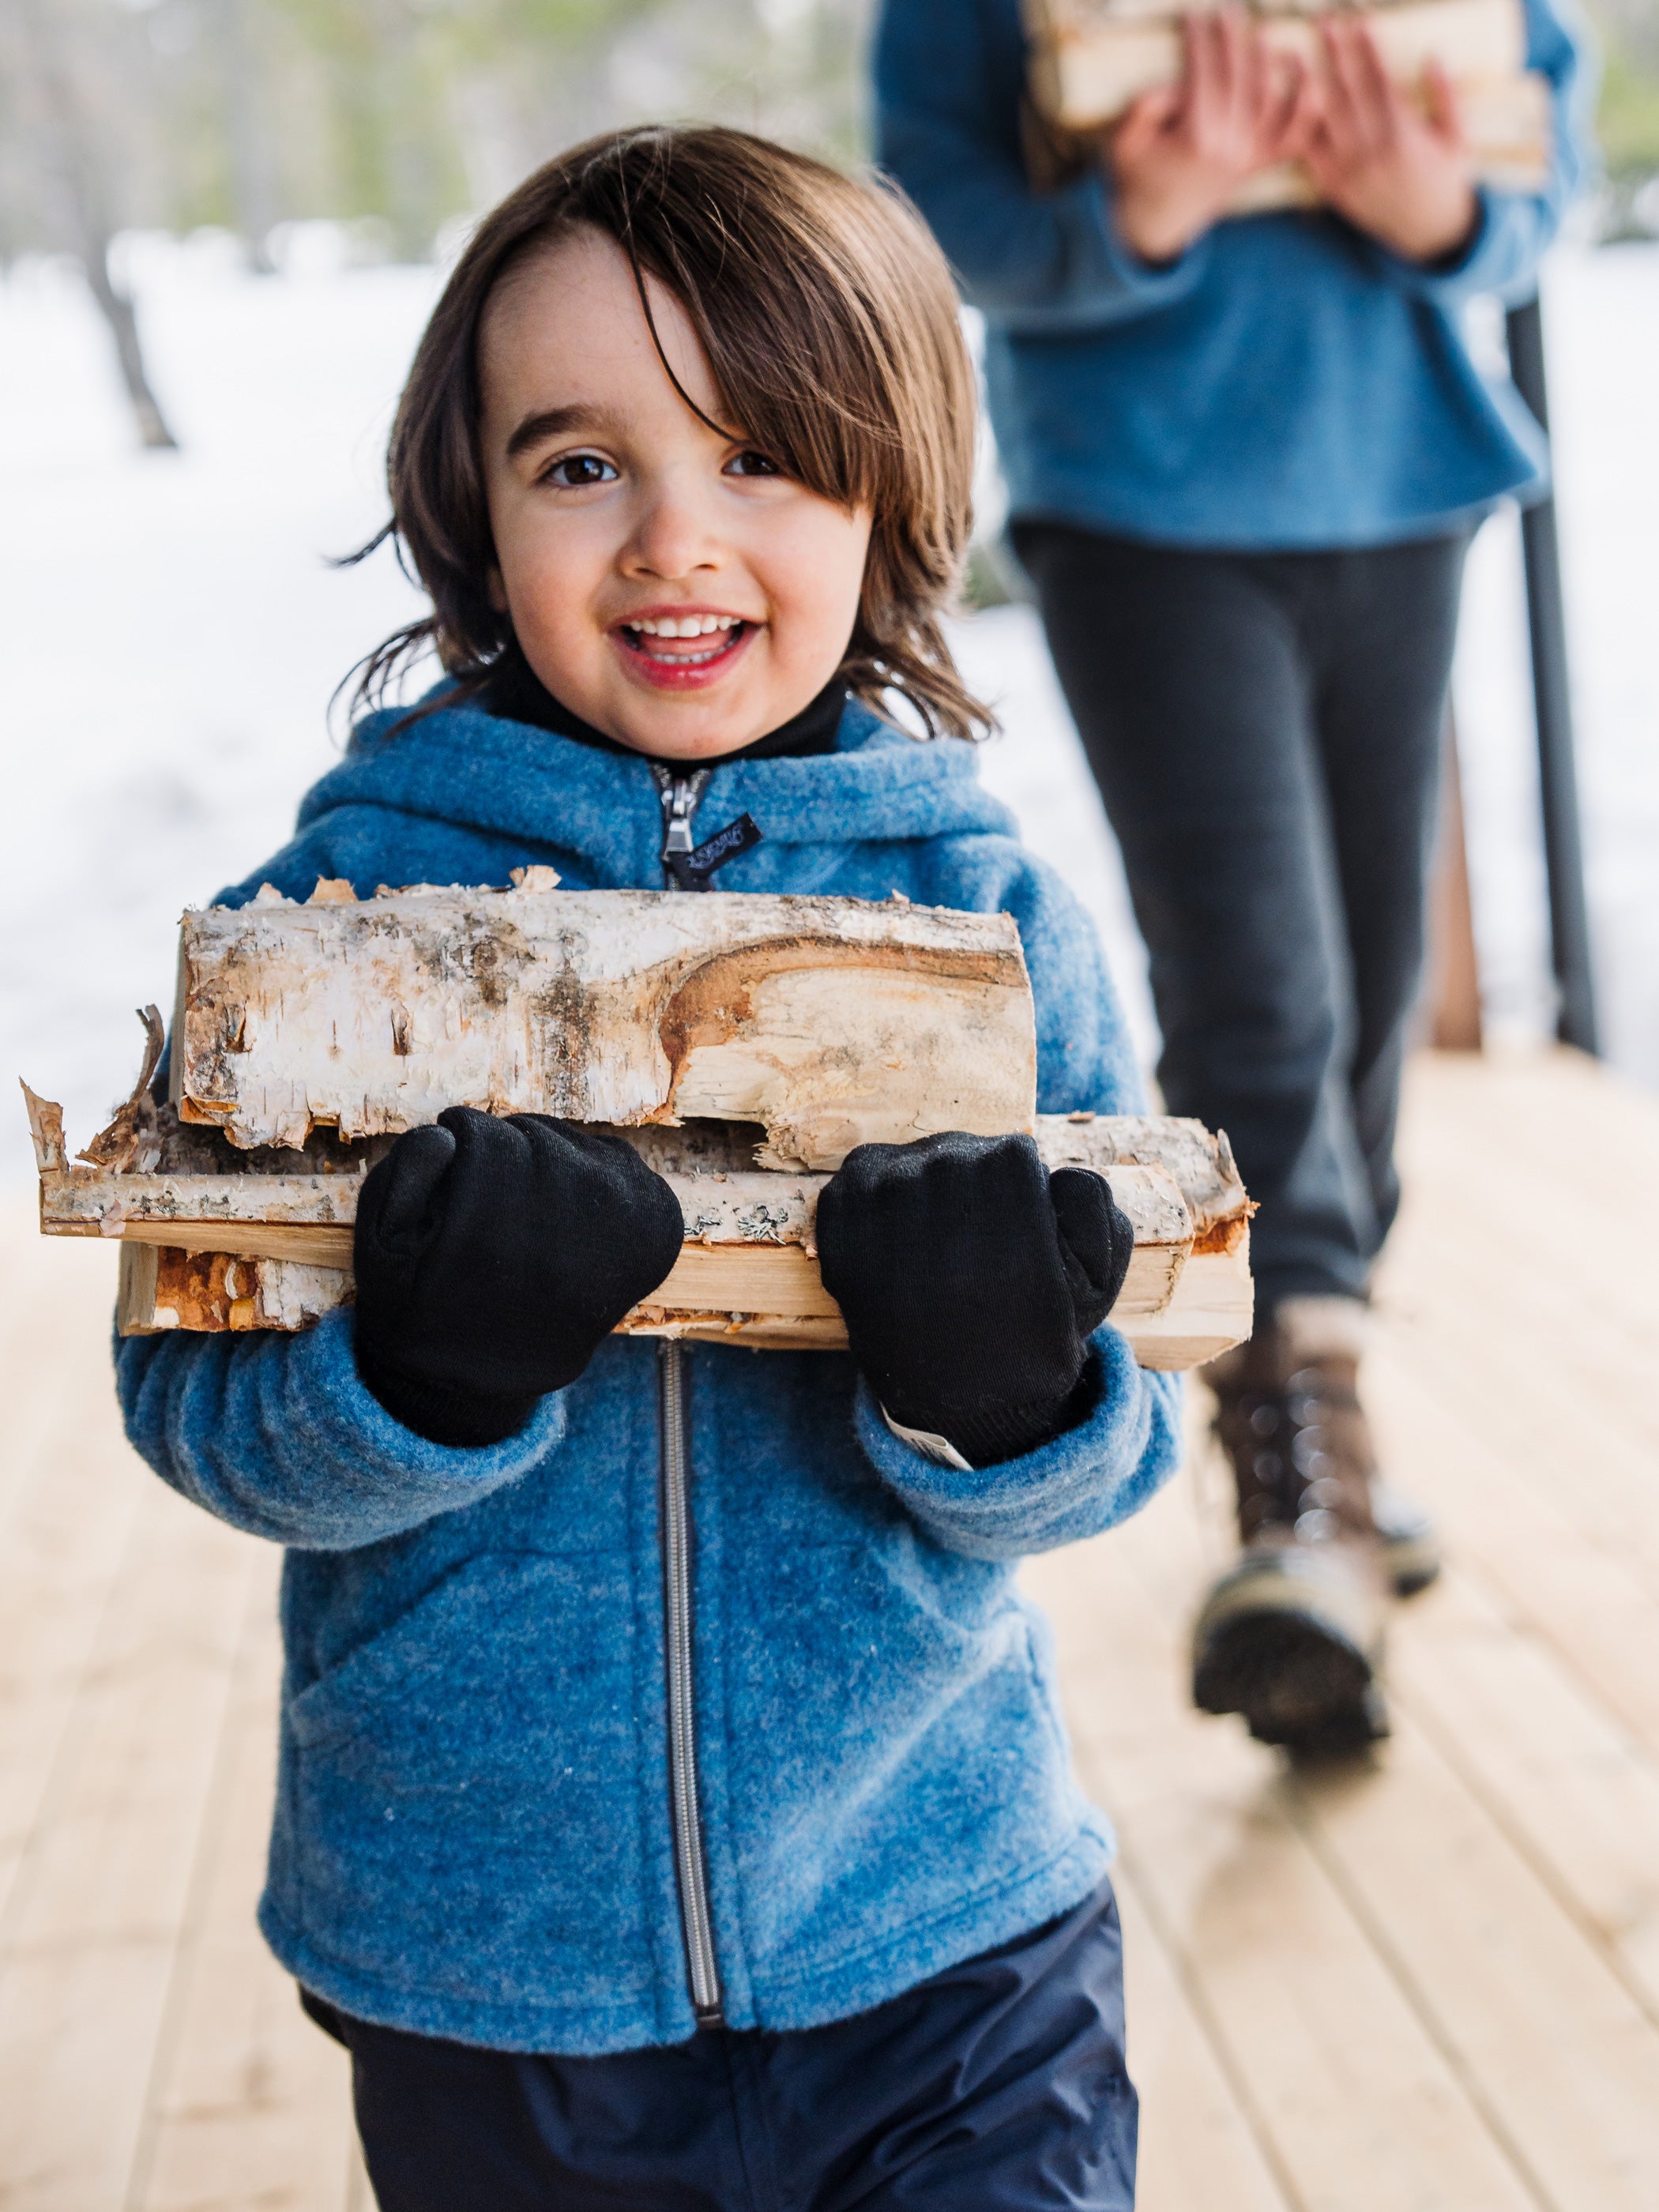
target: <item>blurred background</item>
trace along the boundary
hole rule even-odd
[[[0,16],[0,459],[9,803],[0,827],[0,1006],[12,1067],[66,1103],[77,1141],[126,1081],[138,1042],[132,1006],[167,994],[175,918],[281,842],[300,791],[332,757],[329,698],[359,656],[409,612],[413,592],[386,554],[345,573],[329,566],[380,523],[383,438],[410,349],[470,219],[561,144],[615,123],[678,116],[732,120],[846,162],[863,155],[868,0],[9,0]],[[1659,0],[1597,0],[1605,178],[1547,270],[1545,295],[1590,892],[1606,1048],[1617,1066],[1659,1085],[1659,666],[1652,646],[1659,616]],[[1487,525],[1471,566],[1456,691],[1487,1030],[1544,1036],[1553,1024],[1516,527],[1512,514]],[[1005,724],[986,770],[1100,916],[1145,1048],[1153,1032],[1114,854],[1030,609],[998,601],[995,562],[979,558],[959,652]],[[0,1174],[27,1175],[21,1115],[0,1131]],[[981,478],[981,537],[1000,520],[994,453]]]
[[[1195,1593],[1231,1553],[1231,1509],[1194,1423],[1194,1474],[1122,1532],[1038,1563],[1030,1582],[1058,1623],[1083,1779],[1120,1826],[1147,2211],[1648,2212],[1659,2199],[1659,1527],[1654,1153],[1659,1047],[1659,0],[1596,0],[1605,174],[1545,266],[1543,290],[1578,769],[1603,1049],[1634,1089],[1571,1054],[1423,1054],[1408,1094],[1407,1215],[1383,1286],[1374,1367],[1384,1451],[1434,1504],[1453,1562],[1395,1638],[1394,1745],[1374,1771],[1304,1778],[1187,1705],[1185,1626]],[[866,0],[0,0],[0,1024],[5,1069],[63,1102],[82,1144],[137,1069],[137,1005],[170,1002],[177,919],[282,843],[301,792],[338,756],[342,679],[417,602],[388,553],[334,568],[385,520],[384,441],[408,358],[471,219],[561,144],[619,122],[687,117],[735,122],[846,162],[865,154]],[[22,2212],[201,2212],[205,2205],[368,2212],[339,2052],[304,2021],[253,1932],[275,1733],[274,1553],[214,1524],[141,1472],[117,1431],[104,1351],[112,1262],[33,1235],[32,1164],[20,1107],[0,1124],[0,2193]],[[1485,1026],[1498,1047],[1547,1041],[1555,1023],[1518,524],[1504,512],[1481,532],[1469,568],[1455,691]],[[985,450],[971,601],[953,631],[965,672],[1001,715],[983,770],[1097,916],[1147,1059],[1156,1042],[1117,860],[1031,609],[1006,596],[996,461]],[[1480,302],[1475,335],[1498,361],[1503,319]]]

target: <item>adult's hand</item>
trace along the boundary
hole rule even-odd
[[[1285,158],[1310,127],[1310,75],[1295,58],[1270,55],[1248,16],[1231,7],[1222,12],[1188,15],[1183,24],[1184,67],[1178,83],[1147,91],[1133,104],[1106,140],[1106,161],[1114,185],[1114,214],[1119,234],[1139,258],[1155,264],[1174,259],[1227,210],[1242,185],[1254,173]]]
[[[1427,263],[1451,256],[1472,237],[1479,214],[1472,167],[1453,89],[1443,68],[1431,61],[1425,71],[1421,109],[1389,79],[1370,29],[1356,17],[1324,18],[1320,26],[1322,64],[1317,105],[1296,151],[1325,199],[1338,213],[1406,259]]]
[[[501,1441],[525,1425],[540,1396],[574,1381],[620,1318],[661,1282],[680,1253],[684,1226],[673,1190],[623,1140],[533,1113],[500,1117],[460,1107],[403,1136],[364,1181],[355,1230],[356,1350],[359,1370],[370,1390],[403,1425],[441,1443],[474,1447]]]
[[[1133,1232],[1103,1177],[1073,1168],[1048,1173],[1030,1137],[984,1138],[953,1132],[906,1144],[857,1146],[820,1194],[816,1228],[823,1282],[842,1310],[854,1355],[889,1417],[910,1430],[944,1438],[974,1468],[1030,1452],[1070,1425],[1090,1336],[1116,1300],[1133,1249]]]

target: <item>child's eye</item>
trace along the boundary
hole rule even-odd
[[[732,457],[726,464],[725,472],[742,476],[777,476],[782,473],[777,464],[768,456],[754,449],[745,449]]]
[[[615,479],[617,473],[612,465],[593,453],[576,453],[562,457],[552,464],[544,473],[544,480],[565,488],[580,488]]]

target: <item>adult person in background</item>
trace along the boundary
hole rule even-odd
[[[1370,1275],[1398,1206],[1394,1144],[1404,1041],[1422,966],[1425,876],[1462,563],[1471,531],[1499,497],[1539,486],[1541,443],[1516,392],[1483,382],[1464,347],[1458,313],[1474,295],[1527,286],[1580,172],[1575,40],[1547,0],[1525,0],[1530,63],[1553,87],[1555,146],[1544,191],[1496,191],[1475,182],[1449,83],[1431,70],[1419,106],[1391,86],[1360,18],[1326,18],[1314,68],[1271,61],[1242,14],[1189,18],[1182,82],[1144,95],[1067,179],[1033,160],[1018,0],[885,0],[875,52],[881,160],[927,216],[987,325],[986,374],[1018,556],[1035,584],[1055,664],[1123,853],[1164,1039],[1159,1073],[1168,1109],[1227,1130],[1252,1195],[1258,1321],[1249,1342],[1212,1368],[1218,1433],[1236,1473],[1241,1558],[1209,1592],[1194,1631],[1194,1698],[1206,1711],[1242,1713],[1257,1737],[1307,1750],[1339,1749],[1387,1732],[1378,1680],[1388,1593],[1420,1586],[1437,1568],[1431,1525],[1381,1486],[1357,1385]],[[1322,206],[1228,218],[1241,186],[1284,158],[1303,161]]]

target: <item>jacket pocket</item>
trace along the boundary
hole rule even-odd
[[[631,1606],[623,1561],[607,1556],[487,1554],[465,1562],[384,1632],[289,1702],[284,1722],[295,1770],[295,1850],[303,1921],[309,1941],[376,1978],[481,2003],[562,2004],[621,1995],[649,1981],[641,1876]]]

